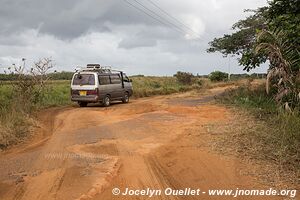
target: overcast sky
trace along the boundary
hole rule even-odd
[[[88,63],[99,63],[103,65],[109,65],[119,69],[125,70],[130,74],[163,75],[171,75],[180,70],[203,74],[207,74],[214,70],[228,71],[229,59],[217,53],[210,54],[206,53],[209,41],[226,33],[230,33],[232,24],[246,16],[243,9],[254,8],[266,5],[266,0],[150,0],[127,0],[129,3],[123,0],[5,0],[0,0],[0,67],[6,67],[13,63],[19,64],[22,58],[26,58],[26,62],[28,66],[40,58],[51,57],[55,62],[55,68],[59,71],[74,71],[76,66],[84,66]],[[230,62],[231,72],[236,73],[244,72],[233,57]],[[146,12],[160,21],[152,18],[128,4],[130,3]],[[151,1],[178,20],[176,21],[157,8]],[[267,67],[252,72],[265,72]],[[154,13],[163,17],[157,17]]]

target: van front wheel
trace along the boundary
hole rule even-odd
[[[108,95],[104,97],[103,102],[103,106],[107,107],[110,106],[110,97]]]

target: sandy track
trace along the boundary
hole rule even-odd
[[[113,196],[111,190],[116,187],[123,191],[127,188],[136,189],[164,189],[170,187],[176,189],[187,188],[201,188],[201,190],[216,189],[229,189],[242,188],[247,189],[264,188],[256,183],[252,178],[240,175],[240,170],[248,167],[239,161],[213,153],[206,144],[209,139],[204,126],[211,123],[227,122],[230,118],[230,112],[223,107],[209,103],[215,94],[222,92],[223,88],[215,88],[202,95],[189,93],[160,97],[145,98],[133,101],[129,104],[116,104],[108,108],[94,106],[86,108],[76,108],[68,109],[55,115],[47,113],[43,117],[48,120],[55,119],[51,125],[53,132],[45,141],[36,146],[0,155],[0,199],[123,199],[148,199],[142,196]],[[195,197],[185,197],[167,196],[161,195],[150,199],[200,199]],[[201,198],[212,199],[212,197],[204,196]],[[45,128],[49,128],[49,122]]]

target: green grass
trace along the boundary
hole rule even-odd
[[[36,109],[39,109],[52,106],[67,105],[71,103],[70,98],[70,81],[51,81],[53,82],[49,82],[43,93],[42,92],[43,97],[39,99],[39,101],[34,105]],[[10,109],[11,104],[14,99],[14,95],[15,91],[13,91],[13,87],[10,84],[7,83],[0,85],[0,105],[1,109]],[[0,111],[0,114],[6,114],[4,113]]]
[[[258,116],[264,115],[265,116],[269,114],[274,115],[278,113],[278,107],[275,101],[271,97],[266,94],[264,86],[262,85],[254,89],[249,89],[252,87],[248,85],[247,86],[243,85],[245,86],[242,86],[237,89],[231,90],[229,91],[218,100],[221,102],[227,104],[235,105],[249,110],[254,114]]]
[[[267,95],[263,85],[251,90],[250,87],[243,87],[227,92],[226,94],[219,98],[219,101],[227,105],[233,106],[243,110],[248,114],[240,116],[239,122],[235,122],[241,127],[240,129],[234,128],[234,130],[229,131],[224,137],[221,146],[228,146],[228,148],[234,147],[238,153],[251,158],[270,162],[275,164],[281,172],[290,172],[300,176],[300,167],[299,163],[300,159],[300,116],[298,112],[290,113],[286,112],[277,105],[273,98]],[[245,117],[244,120],[240,118]]]
[[[49,83],[44,94],[44,96],[42,99],[42,101],[38,102],[39,109],[47,107],[56,106],[68,105],[72,103],[70,99],[70,81],[54,81]]]

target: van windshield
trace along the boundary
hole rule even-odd
[[[94,74],[76,74],[74,77],[73,81],[73,85],[95,85],[95,78]]]

